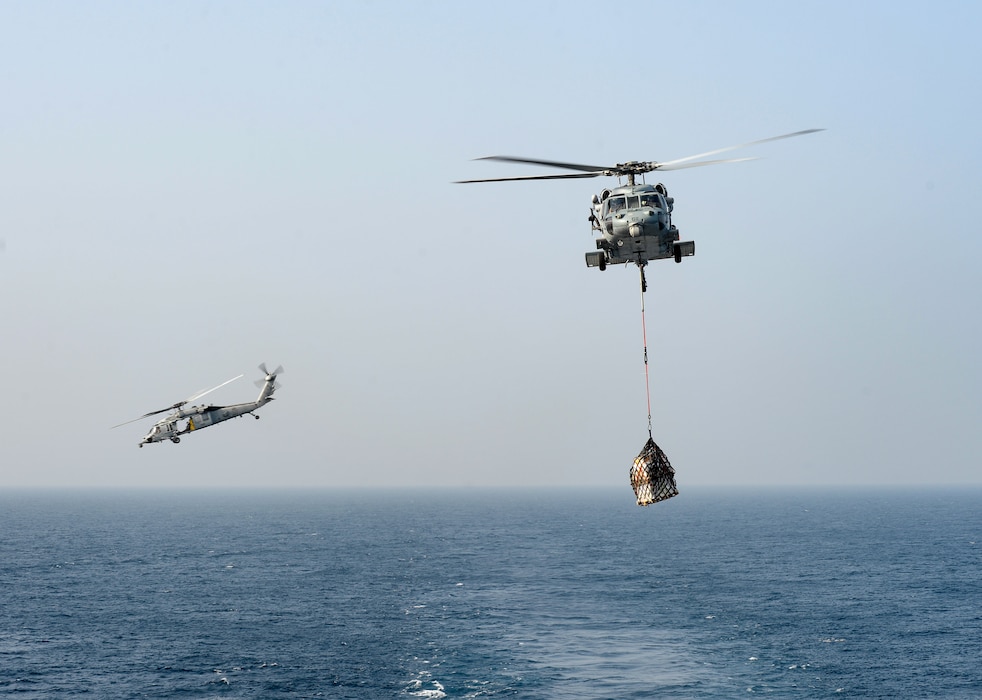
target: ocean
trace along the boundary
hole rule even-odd
[[[80,695],[102,698],[744,698],[756,695],[811,698],[982,698],[982,489],[773,489],[684,489],[677,498],[640,509],[627,483],[618,490],[416,490],[292,492],[8,492],[0,495],[0,697],[51,699]]]

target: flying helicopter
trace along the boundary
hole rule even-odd
[[[596,241],[596,251],[586,252],[586,267],[596,267],[603,271],[610,265],[633,263],[640,269],[642,292],[646,290],[644,268],[649,261],[672,258],[679,264],[683,258],[695,255],[695,241],[682,241],[678,228],[672,222],[674,199],[662,183],[651,185],[643,182],[644,175],[651,172],[676,170],[725,163],[748,161],[756,158],[700,159],[741,148],[817,132],[824,129],[809,129],[718,149],[669,161],[631,161],[611,166],[600,166],[508,156],[493,156],[477,159],[529,164],[578,171],[564,174],[462,180],[458,184],[511,181],[593,178],[600,176],[614,176],[627,179],[625,185],[606,189],[592,197],[589,219],[593,232],[600,234]]]
[[[224,406],[202,405],[185,408],[187,404],[204,396],[244,376],[241,374],[214,387],[197,393],[168,407],[147,413],[140,417],[111,427],[116,428],[152,416],[171,411],[166,417],[158,420],[138,445],[141,449],[146,444],[168,440],[174,443],[180,443],[182,435],[209,427],[233,418],[250,413],[256,419],[261,418],[253,412],[273,400],[272,394],[281,386],[276,380],[278,375],[284,372],[283,367],[279,366],[269,373],[264,362],[258,367],[265,377],[255,383],[261,390],[255,401]]]

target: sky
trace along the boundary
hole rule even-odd
[[[473,160],[497,154],[586,163],[668,160],[803,129],[826,131],[733,152],[757,160],[659,174],[675,201],[673,221],[697,249],[692,259],[651,263],[645,298],[653,435],[673,463],[681,491],[690,486],[982,485],[982,349],[979,190],[982,185],[982,53],[977,38],[982,6],[975,3],[849,2],[495,2],[41,2],[0,2],[0,360],[6,385],[0,411],[0,488],[385,488],[575,486],[627,488],[630,465],[648,437],[639,286],[636,268],[587,269],[583,254],[596,248],[587,218],[591,197],[616,179],[454,185],[455,180],[542,174],[540,167]],[[172,443],[136,447],[152,420],[111,427],[245,373],[208,397],[217,404],[253,400],[259,362],[285,366],[281,389],[257,420],[234,420]]]

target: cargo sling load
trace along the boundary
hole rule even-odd
[[[641,309],[645,384],[648,414],[648,429],[649,437],[641,452],[635,460],[630,472],[631,483],[639,506],[646,506],[675,496],[679,493],[675,480],[675,473],[666,455],[654,441],[652,435],[651,399],[646,328],[644,295],[647,288],[643,266],[639,265],[641,273]]]
[[[646,506],[679,495],[675,480],[675,473],[667,457],[650,436],[641,452],[635,460],[630,472],[631,483],[639,506]]]

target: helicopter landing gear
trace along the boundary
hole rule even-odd
[[[181,442],[179,441],[181,441],[179,437],[174,437],[170,439],[172,440],[171,441],[176,444]]]

